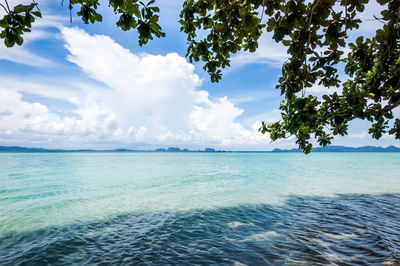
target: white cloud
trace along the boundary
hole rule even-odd
[[[254,53],[246,52],[240,52],[233,56],[231,62],[232,67],[237,67],[248,64],[266,64],[276,68],[280,68],[284,62],[288,57],[287,48],[280,44],[275,42],[272,38],[272,33],[267,33],[267,32],[260,37],[258,49]]]
[[[263,121],[268,124],[269,123],[273,122],[277,122],[281,120],[281,111],[278,109],[273,109],[273,110],[256,115],[248,118],[243,121],[244,124],[253,124],[255,120],[256,121]],[[278,107],[278,106],[279,105],[275,106]]]
[[[27,46],[30,42],[47,38],[50,35],[46,32],[41,30],[36,30],[34,29],[31,33],[27,33],[22,36],[24,38],[24,42],[22,46],[15,45],[15,46],[11,48],[7,48],[4,43],[3,39],[0,40],[0,60],[5,60],[21,64],[36,66],[46,66],[53,65],[52,61],[31,52],[27,48]]]
[[[221,146],[266,144],[266,136],[258,134],[257,129],[248,129],[234,120],[244,112],[225,97],[211,102],[207,91],[197,89],[202,83],[194,72],[194,66],[188,63],[186,59],[174,53],[165,55],[135,54],[122,47],[109,37],[102,35],[91,36],[84,31],[76,28],[62,28],[61,32],[69,52],[67,59],[78,66],[90,77],[103,85],[87,82],[70,91],[54,89],[59,93],[48,94],[52,86],[43,87],[39,84],[32,86],[34,92],[50,97],[61,98],[75,105],[76,109],[72,110],[77,116],[67,115],[64,119],[48,109],[46,105],[39,103],[30,103],[23,100],[21,91],[31,92],[26,84],[8,79],[9,88],[1,88],[0,113],[8,114],[0,117],[0,140],[24,139],[33,143],[79,143],[92,142],[137,143],[191,145],[210,145]]]
[[[52,112],[43,104],[37,102],[31,103],[27,102],[22,99],[22,94],[12,89],[0,88],[0,113],[5,114],[0,117],[0,139],[11,141],[17,140],[21,141],[38,141],[44,143],[55,141],[76,141],[78,137],[83,137],[87,140],[97,140],[106,136],[115,139],[119,129],[114,126],[115,118],[111,115],[105,115],[100,121],[99,117],[93,116],[89,113],[84,116],[80,119],[69,117],[61,118],[56,114]]]
[[[319,97],[319,100],[322,100],[322,95],[327,94],[331,94],[335,92],[339,94],[341,94],[342,90],[342,88],[333,86],[331,87],[326,87],[322,85],[316,84],[315,83],[312,87],[306,88],[304,90],[304,96],[311,95]],[[302,91],[301,91],[296,94],[299,97],[301,97],[303,93]]]
[[[348,136],[349,138],[358,139],[363,139],[367,137],[368,137],[368,133],[365,131],[363,131],[359,133],[349,134]]]
[[[99,35],[91,36],[81,30],[74,28],[63,28],[62,33],[66,42],[66,46],[70,53],[68,60],[76,64],[92,78],[108,86],[109,90],[99,93],[95,92],[89,97],[99,106],[99,110],[105,110],[116,115],[119,125],[123,128],[146,128],[147,142],[163,142],[212,143],[223,145],[234,143],[241,143],[248,144],[254,140],[254,133],[234,121],[243,111],[235,106],[226,98],[222,98],[215,102],[210,101],[207,92],[196,89],[201,83],[197,75],[193,74],[194,66],[188,63],[183,57],[173,53],[165,55],[134,54],[124,48],[108,37]],[[86,114],[89,110],[83,109],[78,111],[81,115]],[[93,108],[89,109],[94,112]]]
[[[30,44],[36,41],[47,39],[54,37],[54,33],[47,32],[47,29],[51,27],[60,28],[62,24],[66,23],[70,20],[66,17],[55,16],[47,13],[47,8],[48,0],[44,0],[39,3],[42,13],[43,18],[36,18],[35,22],[32,25],[31,32],[24,33],[22,36],[24,40],[22,46],[15,45],[11,48],[7,48],[4,43],[4,39],[0,39],[0,60],[5,60],[20,64],[43,67],[44,66],[52,66],[56,63],[36,53],[34,53],[29,50]],[[30,0],[9,0],[8,2],[11,9],[18,4],[29,4],[33,2]],[[0,19],[6,14],[3,8],[0,7]]]

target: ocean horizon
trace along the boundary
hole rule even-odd
[[[0,265],[126,264],[145,265],[220,264],[224,265],[307,264],[319,265],[334,264],[370,264],[393,265],[400,261],[400,153],[313,153],[306,155],[299,153],[272,153],[244,152],[222,153],[165,153],[159,152],[137,153],[88,152],[76,153],[9,153],[0,153]]]
[[[300,149],[281,149],[277,148],[270,150],[246,150],[224,149],[218,149],[207,147],[200,149],[192,149],[175,147],[148,149],[117,148],[111,149],[92,149],[88,148],[84,149],[52,148],[31,147],[17,146],[0,146],[0,152],[69,152],[254,152],[258,153],[281,152],[304,152]],[[400,152],[400,148],[394,145],[390,145],[385,147],[379,146],[360,146],[356,147],[346,146],[329,145],[324,147],[315,147],[311,149],[314,152]]]

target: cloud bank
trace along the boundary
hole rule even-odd
[[[32,143],[81,143],[112,142],[122,144],[141,143],[158,144],[231,146],[232,145],[256,145],[267,143],[266,136],[257,132],[258,126],[257,121],[250,130],[235,121],[243,112],[226,97],[211,101],[207,91],[198,89],[202,81],[194,72],[194,66],[188,63],[186,59],[174,53],[163,55],[154,55],[132,52],[122,47],[109,37],[102,35],[90,35],[79,28],[61,28],[61,33],[69,54],[66,59],[80,68],[82,72],[101,85],[80,90],[75,97],[68,96],[65,100],[77,107],[73,110],[74,115],[60,116],[41,103],[31,103],[24,100],[20,88],[0,88],[0,140],[24,139]],[[29,92],[29,88],[21,89]]]

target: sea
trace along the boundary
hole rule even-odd
[[[313,153],[306,155],[301,153],[211,152],[42,152],[38,153],[0,153],[0,265],[260,265],[400,265],[400,153]]]

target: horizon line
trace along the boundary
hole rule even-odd
[[[271,150],[219,150],[214,148],[206,147],[203,150],[199,149],[193,149],[174,147],[163,148],[147,149],[134,149],[126,148],[104,149],[76,149],[54,148],[29,147],[23,146],[4,146],[0,145],[0,152],[167,152],[171,153],[175,152],[205,152],[212,153],[235,152],[256,152],[260,153],[281,152],[301,152],[301,149],[295,148],[287,149],[275,148]],[[320,152],[318,151],[327,152],[380,152],[378,151],[370,151],[366,150],[362,151],[358,150],[364,148],[381,149],[385,150],[389,148],[395,148],[400,150],[400,147],[394,145],[390,145],[385,147],[381,146],[375,146],[369,145],[356,147],[337,145],[330,145],[326,146],[321,146],[313,147],[314,152]],[[331,151],[327,151],[324,149],[331,149],[329,148],[351,149],[355,149],[351,151],[345,151],[335,150]]]

